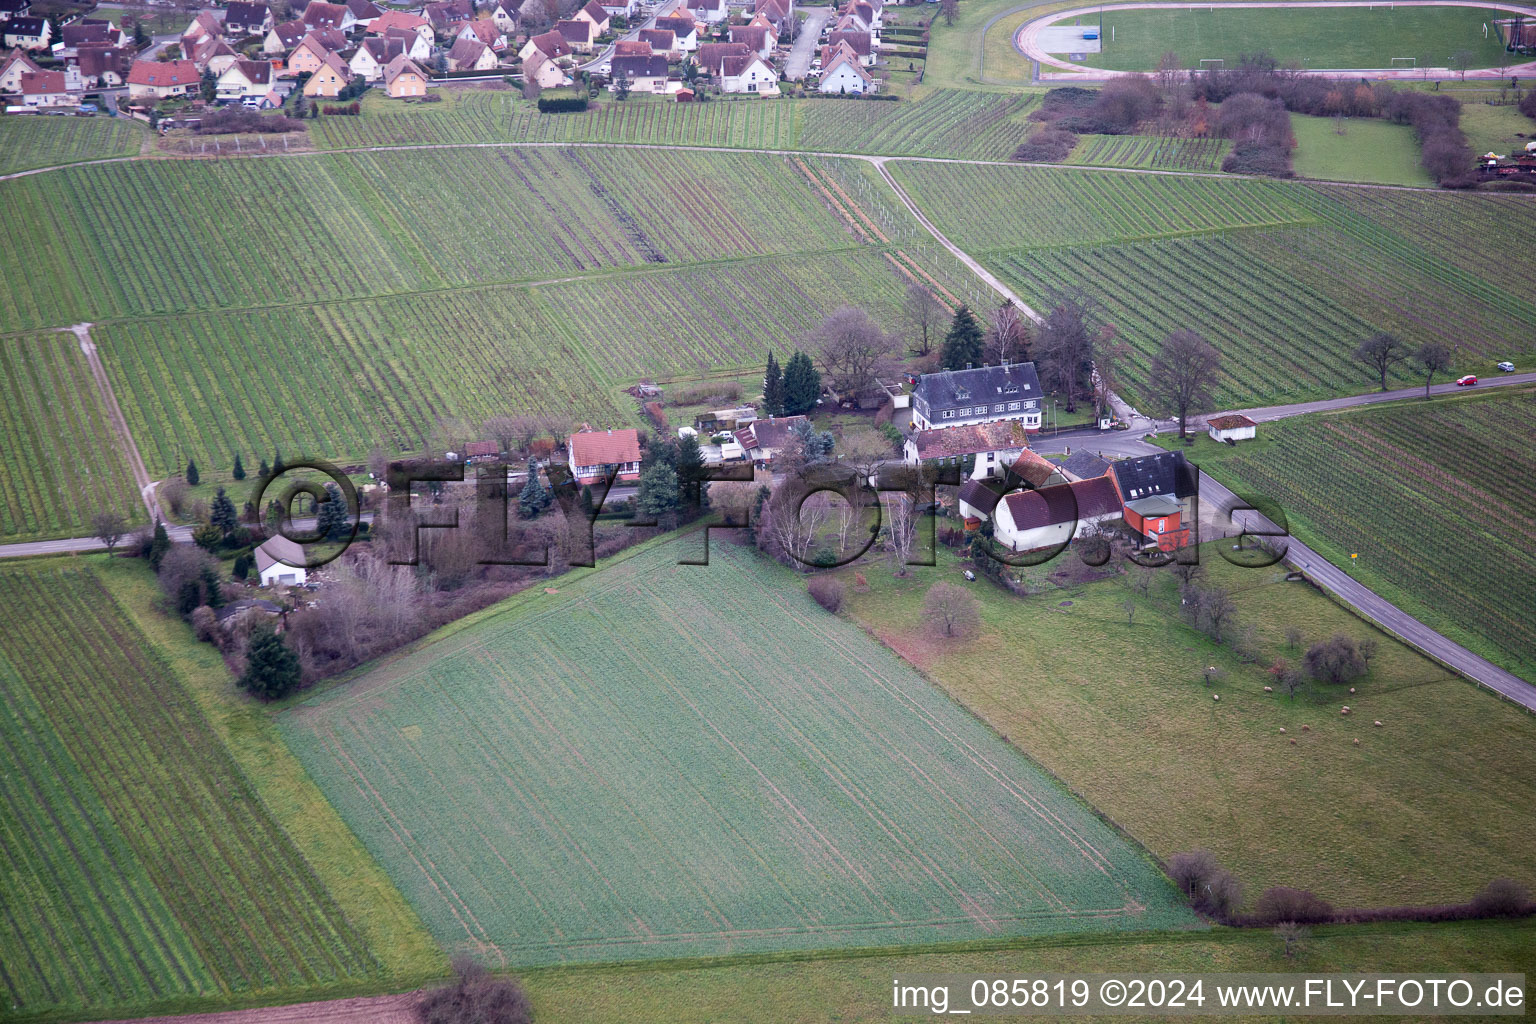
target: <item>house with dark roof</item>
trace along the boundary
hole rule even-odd
[[[701,44],[696,53],[695,60],[700,70],[716,76],[720,73],[721,65],[726,56],[744,56],[752,51],[744,43],[734,42],[721,43],[713,42]]]
[[[105,19],[83,19],[77,22],[63,27],[60,32],[60,40],[64,46],[62,55],[67,56],[78,52],[82,46],[98,45],[103,46],[123,46],[126,41],[120,29]]]
[[[473,20],[475,16],[474,6],[471,0],[439,0],[439,2],[428,3],[425,8],[425,15],[435,30],[446,31],[461,23]]]
[[[1089,480],[1056,484],[1037,489],[1015,491],[1004,496],[998,504],[993,517],[994,540],[1014,552],[1040,551],[1061,547],[1103,524],[1119,519],[1123,513],[1114,485],[1107,476]]]
[[[771,23],[777,32],[782,33],[785,29],[794,26],[794,0],[755,0],[754,7],[754,16],[761,15]]]
[[[267,95],[272,89],[274,78],[272,63],[267,62],[242,59],[234,60],[217,79],[216,97],[222,101],[244,102],[247,98],[258,99]]]
[[[0,0],[0,22],[7,21],[14,17],[23,17],[29,15],[33,0]]]
[[[1119,495],[1126,525],[1162,550],[1171,551],[1186,546],[1189,542],[1198,490],[1197,470],[1188,462],[1182,451],[1170,451],[1122,460],[1112,464],[1109,476]]]
[[[724,20],[728,16],[729,10],[726,0],[686,0],[686,8],[689,14],[696,20],[710,24],[714,24]]]
[[[912,394],[912,423],[916,429],[957,426],[1007,419],[1021,419],[1026,430],[1038,430],[1040,426],[1042,391],[1034,363],[1024,362],[924,374],[920,378]]]
[[[765,59],[770,58],[777,36],[769,27],[748,25],[740,26],[734,25],[729,27],[730,42],[744,44],[759,56]]]
[[[385,69],[394,58],[403,54],[405,49],[404,40],[397,36],[392,38],[370,36],[362,41],[348,63],[350,69],[354,75],[370,82],[376,82],[383,77]]]
[[[222,38],[224,31],[223,23],[210,11],[200,11],[181,33],[181,47],[184,56],[190,57],[193,50],[204,40]]]
[[[519,57],[526,62],[529,57],[536,52],[542,54],[547,59],[552,61],[570,55],[572,51],[564,36],[554,30],[531,37],[519,51]]]
[[[52,39],[52,26],[46,18],[26,16],[15,16],[3,22],[3,44],[7,47],[28,50],[39,50],[48,48]]]
[[[592,52],[593,44],[597,34],[594,26],[590,21],[583,19],[557,21],[553,29],[562,36],[572,51],[579,54]]]
[[[733,55],[725,57],[721,65],[720,83],[721,91],[726,94],[745,94],[771,97],[780,95],[777,71],[762,57],[753,51],[743,55]]]
[[[636,41],[642,42],[649,46],[651,54],[667,57],[676,57],[681,55],[677,44],[675,35],[672,31],[652,28],[639,30]]]
[[[976,459],[971,476],[985,478],[1002,477],[1008,467],[1020,456],[1027,446],[1027,435],[1022,420],[1014,419],[949,428],[940,428],[914,431],[907,435],[903,444],[904,460],[910,466],[916,467],[924,464],[961,466],[969,459]]]
[[[311,30],[332,29],[344,32],[351,28],[355,20],[349,8],[344,4],[335,4],[320,0],[312,0],[305,8],[300,20]]]
[[[757,420],[735,431],[734,435],[748,459],[758,462],[770,463],[793,441],[796,432],[810,426],[810,421],[803,415],[781,417],[769,417]]]
[[[130,62],[129,50],[117,47],[89,45],[81,48],[76,59],[83,86],[90,88],[115,88],[124,84]]]
[[[1234,443],[1240,440],[1254,439],[1256,435],[1257,422],[1245,414],[1230,413],[1210,417],[1205,421],[1209,435],[1214,441]]]
[[[615,77],[621,74],[626,75],[631,91],[665,94],[667,88],[668,68],[666,57],[654,54],[650,56],[636,56],[614,57],[611,62],[611,75]],[[609,90],[613,91],[613,82],[610,78]]]
[[[567,443],[568,466],[578,486],[604,482],[609,472],[616,473],[615,482],[634,482],[639,480],[641,455],[637,429],[627,429],[600,431],[586,429],[570,436]]]
[[[347,0],[346,5],[352,16],[354,25],[364,30],[370,29],[374,21],[383,15],[384,10],[370,0]]]
[[[1063,458],[1054,459],[1070,481],[1096,478],[1109,472],[1109,463],[1091,452],[1081,448]]]
[[[574,14],[573,18],[592,22],[595,29],[595,35],[601,35],[609,30],[610,24],[610,16],[606,10],[594,0],[590,0]]]
[[[328,57],[339,54],[340,49],[345,48],[345,38],[335,30],[310,31],[288,55],[287,70],[290,74],[316,74],[327,62]]]
[[[495,52],[472,35],[467,34],[459,37],[448,52],[446,59],[449,71],[489,70],[497,66],[498,61]]]
[[[227,36],[238,39],[243,37],[266,34],[274,25],[272,13],[267,4],[235,0],[227,6],[224,22],[224,31]]]
[[[663,30],[669,30],[674,33],[677,49],[684,52],[691,52],[697,49],[699,44],[696,24],[691,16],[672,16],[656,19],[654,27]]]
[[[299,45],[308,33],[308,27],[300,20],[294,19],[276,25],[266,34],[262,46],[262,52],[271,55],[281,55],[289,52]]]

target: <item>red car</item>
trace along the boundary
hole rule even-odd
[[[1455,381],[1456,385],[1464,387],[1474,385],[1478,382],[1478,378],[1474,375],[1465,375]]]

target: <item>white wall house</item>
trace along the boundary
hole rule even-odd
[[[1255,439],[1257,422],[1242,414],[1226,414],[1209,418],[1206,423],[1209,435],[1215,441],[1235,441]]]
[[[272,586],[277,584],[296,585],[304,584],[307,580],[306,557],[300,544],[278,534],[264,542],[256,551],[256,563],[262,586]]]

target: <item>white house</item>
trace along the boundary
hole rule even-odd
[[[1038,430],[1041,422],[1042,391],[1035,366],[1031,361],[923,374],[912,393],[912,423],[917,430],[1009,419],[1022,419],[1026,430]]]
[[[641,455],[637,429],[597,431],[586,429],[570,436],[567,444],[569,468],[578,486],[602,482],[610,468],[615,472],[617,482],[635,482],[639,480]]]
[[[256,549],[256,563],[261,585],[270,586],[278,584],[301,585],[307,581],[306,557],[301,546],[295,542],[279,534],[267,540]]]
[[[1121,518],[1122,510],[1118,494],[1110,478],[1106,476],[1069,484],[1057,484],[1034,490],[1015,491],[1006,495],[998,502],[993,520],[994,537],[999,544],[1015,552],[1031,551],[1054,548],[1083,535],[1098,525]]]
[[[725,19],[729,12],[727,0],[687,0],[686,5],[687,10],[696,20],[711,24],[715,24]]]
[[[236,59],[217,78],[216,95],[219,100],[244,102],[247,98],[260,99],[271,91],[274,77],[271,62]]]
[[[915,430],[907,436],[903,444],[904,461],[913,468],[923,464],[960,466],[968,457],[976,460],[972,476],[979,478],[1001,478],[1027,447],[1027,434],[1022,421],[1016,419],[961,427]]]
[[[778,74],[768,62],[754,52],[744,55],[726,56],[722,62],[721,81],[722,92],[730,94],[754,94],[762,96],[779,96]]]
[[[817,89],[824,94],[839,95],[861,95],[876,92],[877,84],[874,78],[859,62],[857,55],[846,46],[840,46],[824,64]]]
[[[64,73],[55,71],[24,72],[21,76],[20,89],[24,107],[37,109],[73,105],[78,99],[70,94]]]
[[[52,38],[52,28],[50,22],[45,18],[27,16],[25,17],[13,17],[3,23],[4,27],[3,42],[6,47],[17,48],[25,50],[40,50],[48,47]]]
[[[1206,422],[1209,435],[1213,440],[1221,442],[1255,439],[1257,422],[1244,415],[1234,413],[1210,417]]]
[[[655,28],[662,30],[669,30],[674,33],[676,49],[685,53],[696,51],[699,45],[696,24],[691,16],[671,16],[656,19]]]
[[[370,37],[363,40],[349,61],[349,67],[353,74],[369,82],[374,82],[383,77],[385,69],[394,58],[404,53],[403,39],[397,36],[393,38]]]
[[[1037,490],[1068,482],[1068,477],[1053,463],[1026,447],[1022,449],[1010,464],[1000,459],[987,462],[979,457],[970,477],[962,483],[958,493],[958,510],[970,529],[978,526],[981,520],[992,519],[1001,494],[1017,487],[1026,486]]]
[[[13,50],[0,64],[0,93],[19,94],[21,86],[21,76],[25,73],[32,73],[43,70],[20,50]]]

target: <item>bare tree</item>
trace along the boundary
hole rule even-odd
[[[127,524],[124,516],[114,511],[103,511],[92,516],[92,526],[93,536],[102,541],[110,556],[127,529]]]
[[[1073,288],[1055,293],[1052,297],[1052,308],[1038,328],[1035,346],[1036,359],[1053,388],[1064,395],[1066,411],[1072,412],[1090,377],[1095,345],[1102,326],[1096,304],[1080,289]]]
[[[1020,311],[1011,299],[1006,299],[994,313],[986,341],[986,357],[989,362],[998,364],[1028,359],[1028,328]]]
[[[185,480],[178,476],[164,482],[158,490],[159,495],[163,498],[172,514],[178,517],[182,515],[189,492],[189,487]]]
[[[1136,609],[1136,602],[1131,598],[1126,598],[1122,604],[1122,609],[1126,612],[1128,626],[1134,625],[1134,616]]]
[[[1464,81],[1466,72],[1472,67],[1476,60],[1476,55],[1472,50],[1462,49],[1453,53],[1449,59],[1448,68],[1459,73],[1460,80]]]
[[[893,340],[861,309],[845,306],[833,312],[812,335],[811,342],[819,353],[824,380],[833,390],[844,396],[853,395],[869,387],[877,376],[890,373],[894,367]]]
[[[924,616],[937,627],[941,629],[945,637],[963,636],[980,625],[979,602],[964,588],[953,583],[940,582],[931,586],[924,598],[923,607]]]
[[[916,539],[917,516],[915,503],[909,495],[899,492],[886,494],[883,505],[886,533],[893,572],[896,577],[908,576],[908,566]]]
[[[1122,369],[1133,353],[1129,344],[1117,338],[1113,324],[1104,329],[1101,342],[1096,348],[1094,390],[1094,400],[1097,413],[1113,407],[1109,396],[1118,393]]]
[[[1210,391],[1221,365],[1220,355],[1202,336],[1191,330],[1178,330],[1167,336],[1152,364],[1147,386],[1150,395],[1165,407],[1177,411],[1180,438],[1186,436],[1187,417],[1190,411],[1206,407],[1212,402]]]
[[[1450,352],[1444,344],[1437,342],[1426,342],[1414,354],[1414,362],[1425,377],[1425,397],[1429,399],[1432,380],[1436,373],[1447,371],[1450,367]]]
[[[927,287],[913,281],[907,287],[903,308],[904,316],[914,335],[913,355],[926,356],[933,351],[933,335],[947,318],[945,308]]]
[[[1353,358],[1369,365],[1379,378],[1380,390],[1387,391],[1387,376],[1393,366],[1406,360],[1410,354],[1407,347],[1392,334],[1385,332],[1379,332],[1360,342],[1354,351]]]
[[[757,528],[758,544],[771,555],[798,567],[807,565],[810,546],[830,510],[823,494],[806,496],[806,489],[797,475],[788,478],[775,487],[764,504]]]
[[[940,13],[945,19],[946,26],[952,26],[959,13],[959,5],[958,0],[940,0]]]

